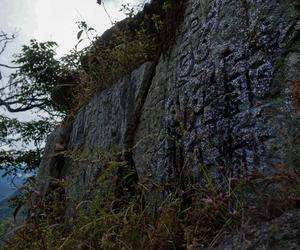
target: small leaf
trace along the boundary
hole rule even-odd
[[[87,30],[90,31],[95,31],[95,29],[91,27]]]
[[[77,39],[79,40],[82,35],[83,31],[84,30],[80,30],[77,35]]]
[[[84,40],[82,39],[80,39],[77,44],[76,43],[75,49],[77,49],[79,44]]]

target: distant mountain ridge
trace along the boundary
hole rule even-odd
[[[3,173],[3,171],[0,171],[0,202],[4,199],[5,199],[11,195],[20,187],[24,180],[24,178],[19,176],[13,179],[10,177],[2,177]]]
[[[6,177],[1,177],[0,180],[0,223],[11,216],[13,212],[13,208],[9,208],[9,201],[10,199],[18,194],[18,189],[22,184],[24,180],[24,178],[19,176],[13,179],[12,181],[12,178]],[[2,176],[4,171],[0,171],[0,176]]]

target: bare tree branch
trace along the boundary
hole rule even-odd
[[[42,109],[51,103],[46,98],[44,102],[36,103],[32,102],[26,105],[24,104],[20,106],[15,108],[11,106],[18,104],[18,102],[5,102],[4,100],[0,99],[0,106],[4,106],[8,111],[14,113],[18,112],[22,112],[30,110],[37,108]]]
[[[0,55],[4,52],[6,48],[8,43],[12,42],[15,38],[15,34],[13,34],[10,36],[6,33],[2,31],[0,31]]]
[[[21,67],[17,66],[11,66],[3,64],[0,63],[0,67],[3,67],[11,69],[18,69]]]

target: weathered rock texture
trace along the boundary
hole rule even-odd
[[[68,149],[72,151],[89,152],[93,159],[78,157],[79,161],[70,158],[64,166],[63,175],[71,182],[67,189],[67,197],[74,201],[82,199],[93,185],[97,173],[103,169],[105,162],[115,157],[130,162],[131,168],[136,170],[139,180],[146,182],[153,195],[149,200],[154,201],[168,191],[168,186],[177,186],[182,188],[189,183],[201,182],[201,166],[205,166],[218,178],[218,166],[225,166],[227,172],[237,175],[247,175],[258,169],[268,175],[276,172],[276,165],[284,163],[293,168],[297,168],[300,163],[300,36],[299,1],[285,0],[270,0],[266,1],[254,0],[188,0],[186,4],[184,19],[178,30],[174,44],[167,55],[162,55],[157,63],[146,63],[130,75],[125,77],[109,89],[94,97],[89,104],[77,114],[70,137]],[[158,185],[161,191],[154,191]],[[266,245],[267,248],[272,249],[272,245]],[[287,244],[281,249],[288,249]]]
[[[46,145],[43,156],[40,163],[38,175],[36,179],[37,181],[37,195],[35,198],[41,197],[45,195],[48,189],[51,182],[54,181],[60,180],[62,176],[61,176],[64,166],[65,161],[62,152],[66,149],[69,138],[70,131],[62,126],[59,126],[48,136]]]
[[[108,161],[127,161],[131,164],[130,168],[134,168],[134,163],[132,160],[131,148],[134,148],[134,137],[141,113],[151,82],[153,69],[153,65],[149,62],[144,64],[130,75],[124,78],[111,88],[103,92],[98,96],[94,97],[88,105],[79,112],[73,126],[68,149],[76,154],[73,156],[78,159],[77,161],[72,158],[65,164],[64,174],[69,182],[73,184],[68,187],[68,193],[71,198],[77,200],[83,198],[86,192],[93,188],[96,175],[102,170]]]
[[[280,163],[286,163],[293,167],[299,164],[299,121],[297,113],[297,90],[300,64],[299,45],[299,30],[298,11],[290,1],[206,1],[189,1],[183,23],[179,30],[176,44],[171,50],[170,55],[159,62],[143,109],[139,126],[136,131],[135,142],[140,144],[134,151],[134,158],[140,178],[146,177],[157,184],[172,182],[182,185],[191,181],[201,181],[200,167],[204,165],[214,171],[217,166],[225,166],[235,174],[245,174],[257,169],[270,173],[274,171],[274,166]]]
[[[280,250],[284,249],[295,250],[299,249],[300,243],[300,229],[299,225],[300,213],[299,211],[290,211],[285,213],[279,217],[271,221],[261,223],[255,226],[246,226],[241,229],[240,233],[236,235],[232,235],[222,238],[222,241],[216,242],[217,247],[213,247],[213,249],[221,250],[240,249],[255,249],[260,250],[265,249]]]

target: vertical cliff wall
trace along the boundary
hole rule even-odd
[[[76,154],[66,160],[61,176],[69,181],[66,192],[71,204],[78,202],[95,189],[97,177],[109,161],[125,161],[129,163],[129,171],[135,172],[135,178],[146,183],[151,195],[147,198],[152,202],[156,202],[175,187],[183,188],[189,184],[202,182],[201,167],[205,166],[217,179],[220,166],[234,176],[249,175],[257,170],[269,175],[275,174],[277,165],[286,164],[291,169],[299,169],[300,153],[300,49],[300,37],[299,2],[290,0],[283,1],[273,0],[266,1],[250,0],[187,0],[184,17],[176,35],[175,44],[156,62],[148,62],[118,82],[112,87],[95,96],[77,115],[73,124],[67,149],[81,155],[76,161]]]
[[[132,154],[132,160],[140,178],[146,178],[157,184],[172,181],[182,185],[186,181],[201,181],[200,168],[202,164],[213,170],[216,166],[225,166],[236,174],[257,169],[272,173],[274,165],[285,163],[293,167],[299,164],[299,100],[298,94],[300,57],[299,52],[299,27],[297,6],[290,1],[283,2],[273,1],[188,1],[183,21],[176,36],[176,42],[167,55],[162,56],[154,69],[147,63],[119,82],[110,89],[93,98],[91,102],[77,114],[71,134],[69,149],[110,151],[114,146],[122,152],[129,150]],[[87,182],[91,181],[94,170],[81,163],[83,173]],[[65,168],[72,169],[72,163],[68,163]]]

